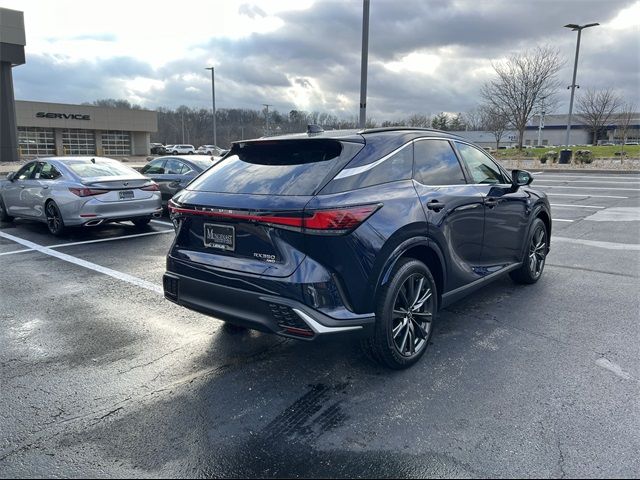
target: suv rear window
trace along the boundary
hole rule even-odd
[[[323,139],[312,140],[287,140],[267,141],[236,144],[228,156],[210,168],[189,186],[189,190],[231,193],[285,195],[312,195],[354,157],[363,146],[363,144]]]

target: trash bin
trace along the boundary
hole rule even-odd
[[[568,149],[564,149],[560,151],[559,165],[560,164],[569,164],[571,160],[572,154],[572,150]]]

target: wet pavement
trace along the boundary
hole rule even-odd
[[[517,286],[506,277],[442,312],[424,360],[408,371],[391,372],[367,361],[352,338],[335,338],[309,344],[254,332],[235,333],[220,322],[169,303],[159,293],[165,255],[173,238],[169,224],[154,221],[145,236],[128,224],[74,232],[61,239],[48,236],[45,225],[24,221],[0,225],[0,428],[0,477],[370,477],[638,477],[640,466],[640,223],[633,212],[640,208],[640,176],[543,173],[535,181],[551,194],[554,225],[552,248],[543,279],[534,286]],[[49,248],[32,249],[24,240]]]

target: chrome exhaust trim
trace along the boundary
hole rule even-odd
[[[97,220],[92,220],[84,224],[85,227],[93,227],[98,226],[102,224],[104,220],[102,219],[95,219]]]
[[[343,332],[348,331],[359,330],[363,328],[362,326],[329,327],[325,326],[321,324],[315,320],[310,316],[301,310],[295,308],[291,309],[317,334],[321,334]]]

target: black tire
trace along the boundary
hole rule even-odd
[[[173,156],[174,155],[177,155],[178,154],[177,150],[176,150],[172,151]]]
[[[146,228],[149,224],[151,220],[151,217],[142,217],[144,218],[139,218],[131,221],[137,228]]]
[[[405,258],[398,261],[391,274],[391,279],[388,284],[380,289],[376,299],[376,319],[374,335],[361,342],[366,355],[381,364],[392,369],[405,369],[418,362],[428,347],[438,309],[438,294],[436,284],[428,267],[417,259]]]
[[[8,214],[4,202],[1,196],[0,197],[0,222],[12,222],[15,218],[9,215]]]
[[[62,216],[60,211],[56,204],[53,200],[51,200],[45,204],[45,213],[47,222],[47,226],[51,234],[55,236],[61,236],[66,230]]]
[[[546,261],[546,256],[548,252],[548,232],[545,224],[540,218],[536,218],[532,223],[527,241],[527,245],[522,265],[519,269],[510,272],[510,276],[514,282],[521,284],[532,284],[537,282],[542,275]]]

